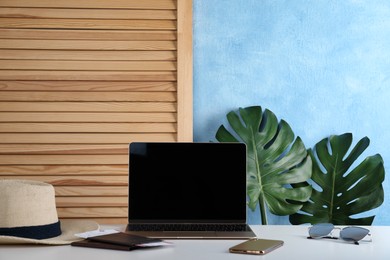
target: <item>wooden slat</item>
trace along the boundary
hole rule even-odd
[[[39,165],[43,164],[48,165],[68,164],[73,165],[71,164],[84,165],[89,164],[93,165],[106,164],[128,164],[129,159],[127,155],[55,155],[49,154],[51,155],[0,155],[0,164],[7,165],[22,165],[26,164],[31,165]]]
[[[18,111],[20,112],[27,111],[34,112],[38,111],[45,112],[49,111],[66,112],[72,112],[70,111],[79,112],[176,112],[176,102],[0,102],[0,111],[5,112],[14,112]]]
[[[39,81],[44,80],[73,81],[77,80],[96,81],[159,81],[157,82],[166,81],[176,81],[176,73],[169,71],[132,71],[128,72],[114,71],[22,71],[4,70],[0,70],[0,80],[35,80]]]
[[[32,134],[24,133],[4,134],[0,133],[0,139],[4,141],[1,143],[7,144],[16,143],[35,144],[39,143],[46,144],[54,143],[71,144],[80,144],[78,143],[91,144],[97,143],[106,144],[121,144],[128,143],[136,141],[176,141],[176,134],[172,133],[144,133],[136,134],[138,133],[128,134],[117,134],[109,133],[101,134],[91,133],[81,134],[77,133],[63,134],[57,133],[59,134]]]
[[[0,8],[0,17],[17,18],[43,18],[47,19],[52,18],[61,18],[65,19],[74,18],[79,18],[84,19],[88,16],[88,19],[138,19],[159,20],[163,19],[170,20],[175,20],[177,19],[175,10],[148,10],[120,9],[113,9],[109,10],[105,9],[74,9],[60,8],[62,9],[54,8],[6,8],[2,7],[4,8]]]
[[[71,154],[73,155],[80,154],[128,154],[128,144],[93,144],[88,145],[78,144],[79,145],[71,144],[28,144],[30,145],[22,144],[0,144],[0,155],[3,154],[47,154],[51,155],[56,154],[63,154],[61,155]]]
[[[38,111],[43,112],[51,111],[62,112],[109,112],[176,112],[176,102],[87,102],[18,102],[0,102],[0,111],[5,112],[20,112],[27,111],[34,112]]]
[[[29,92],[9,91],[7,92],[2,92],[0,96],[0,101],[106,101],[110,102],[115,101],[119,102],[126,101],[133,101],[166,102],[176,102],[176,97],[175,93],[171,92],[59,92],[61,91],[53,92]]]
[[[42,113],[34,112],[4,112],[0,114],[0,122],[118,122],[164,122],[176,122],[176,117],[174,113],[148,113],[146,118],[146,113],[78,113],[56,112],[57,113],[49,112]]]
[[[98,92],[102,91],[107,92],[126,92],[133,91],[146,92],[151,91],[156,92],[161,92],[176,91],[176,82],[151,82],[145,81],[141,82],[123,81],[52,81],[0,81],[0,91],[4,92],[5,91],[74,91],[81,92],[79,91]],[[144,105],[140,104],[138,105],[142,106]]]
[[[0,70],[69,70],[74,71],[75,67],[80,71],[86,71],[90,70],[97,71],[130,71],[134,70],[151,71],[159,70],[162,71],[176,71],[176,62],[172,61],[59,61],[37,60],[1,60],[0,65]]]
[[[97,197],[56,197],[56,203],[57,207],[61,208],[72,207],[127,207],[128,203],[128,199],[127,196],[119,197],[108,197],[101,196]]]
[[[43,29],[87,29],[98,30],[102,29],[125,30],[176,30],[176,22],[172,20],[121,20],[117,19],[113,20],[109,19],[60,19],[16,18],[0,18],[0,24],[2,28],[15,28],[36,29],[34,28]]]
[[[94,50],[90,51],[68,50],[20,50],[0,49],[0,59],[30,60],[74,60],[103,61],[108,60],[119,61],[123,60],[124,61],[147,61],[145,60],[154,61],[176,61],[176,51],[98,51]]]
[[[49,49],[58,50],[130,50],[143,50],[147,51],[154,50],[158,51],[165,50],[176,50],[176,43],[172,41],[113,41],[109,40],[103,41],[74,40],[50,40],[10,39],[2,39],[0,42],[0,48],[5,49],[38,49],[45,50]]]
[[[43,176],[49,176],[53,175],[56,176],[79,175],[84,175],[82,176],[90,175],[94,176],[105,175],[128,175],[128,165],[115,165],[109,164],[111,165],[15,165],[0,165],[0,179],[4,176],[12,176],[12,178],[18,178],[18,176],[32,176],[36,175]],[[98,194],[95,188],[91,188],[91,191],[87,191],[89,187],[84,187],[86,193],[81,190],[77,189],[78,192],[69,191],[70,194],[75,194],[91,196],[97,196]],[[104,194],[110,196],[123,195],[123,193],[119,193],[115,192],[114,194]],[[58,194],[64,196],[68,194],[64,191],[65,192]],[[109,192],[108,188],[104,192]]]
[[[107,132],[116,133],[161,133],[159,132],[176,133],[176,125],[173,123],[104,123],[16,123],[11,123],[13,124],[5,123],[0,123],[0,132],[6,132],[21,133],[25,132],[56,133],[86,133],[84,132],[103,133]]]
[[[58,40],[105,40],[109,39],[111,41],[139,41],[158,40],[163,41],[165,40],[170,41],[174,41],[177,39],[176,35],[176,31],[164,31],[148,30],[149,31],[136,30],[132,31],[126,30],[69,30],[37,29],[32,30],[30,29],[5,29],[0,27],[0,39],[35,39]]]
[[[74,196],[109,196],[107,197],[116,196],[127,196],[128,194],[128,187],[126,186],[55,186],[55,190],[56,196],[65,196],[69,197]]]
[[[40,7],[47,8],[45,7],[58,8],[95,8],[112,9],[129,9],[127,8],[136,9],[176,9],[176,1],[172,0],[141,0],[143,1],[135,0],[119,0],[115,1],[99,0],[85,0],[81,1],[77,0],[57,1],[47,0],[33,0],[35,1],[27,0],[0,0],[0,6],[9,7]]]
[[[120,217],[124,218],[128,216],[128,211],[127,207],[100,207],[78,208],[71,208],[67,207],[69,208],[58,208],[57,211],[59,218],[71,218],[75,216],[77,216],[81,218],[91,218],[96,217],[96,218],[104,216],[107,217],[112,217],[116,218]]]
[[[108,176],[17,176],[21,179],[28,180],[41,181],[49,183],[55,186],[57,185],[62,186],[127,186],[128,180],[127,176],[115,176],[112,175]],[[13,176],[1,176],[2,179],[13,179]]]

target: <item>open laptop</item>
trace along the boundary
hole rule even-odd
[[[246,145],[242,143],[201,143],[179,142],[134,142],[129,144],[129,195],[128,224],[125,232],[154,238],[213,239],[247,239],[257,237],[247,223],[246,184]]]

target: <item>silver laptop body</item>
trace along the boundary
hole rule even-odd
[[[247,223],[246,184],[246,146],[242,143],[201,143],[179,142],[134,142],[129,145],[129,201],[127,233],[165,239],[247,239],[257,237]]]

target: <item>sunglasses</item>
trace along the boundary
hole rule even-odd
[[[362,240],[367,236],[371,236],[371,234],[369,234],[370,230],[360,227],[354,227],[336,228],[333,224],[329,223],[319,223],[309,227],[309,239],[329,238],[332,239],[341,239],[345,241],[352,242],[357,245],[359,244],[359,241],[372,241],[371,239],[369,240]],[[336,237],[332,235],[332,233],[334,229],[338,229],[340,230],[339,237]]]

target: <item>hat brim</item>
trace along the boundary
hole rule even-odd
[[[64,245],[72,243],[72,242],[82,240],[82,238],[75,236],[75,234],[99,229],[99,226],[97,222],[86,220],[61,220],[61,230],[62,234],[59,236],[47,239],[32,239],[20,237],[10,236],[0,236],[0,244],[31,244],[52,245]]]

